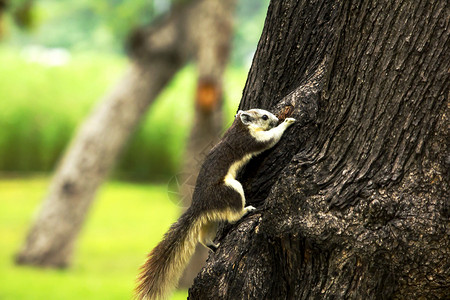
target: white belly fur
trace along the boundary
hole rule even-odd
[[[230,167],[227,174],[224,179],[224,184],[232,188],[240,194],[241,196],[243,207],[245,207],[245,197],[243,188],[240,182],[236,180],[236,177],[239,170],[252,158],[254,154],[252,153],[253,154],[248,154],[244,156],[241,160],[234,162]]]

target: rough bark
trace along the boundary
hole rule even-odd
[[[195,112],[194,121],[185,154],[183,173],[184,178],[181,191],[184,207],[189,207],[193,191],[199,170],[205,156],[220,137],[223,127],[222,105],[223,101],[222,88],[223,76],[228,60],[231,42],[233,14],[236,2],[235,0],[210,0],[204,2],[198,13],[196,28],[202,29],[195,31],[196,46],[195,57],[198,75],[197,88],[195,98]],[[195,277],[204,265],[209,251],[204,246],[198,246],[189,264],[180,280],[179,286],[186,288],[191,286]]]
[[[263,31],[239,108],[261,107],[296,118],[299,122],[288,130],[278,146],[261,155],[250,163],[241,175],[248,203],[258,207],[258,211],[234,225],[226,225],[219,236],[221,247],[212,255],[190,290],[190,299],[403,299],[446,299],[450,288],[449,209],[449,82],[450,53],[449,44],[449,8],[446,1],[271,1]]]
[[[182,5],[172,10],[170,14],[160,19],[152,26],[137,30],[131,35],[127,45],[131,60],[131,64],[126,74],[92,113],[81,127],[54,176],[48,193],[38,216],[28,234],[25,244],[16,258],[18,263],[52,267],[63,267],[68,265],[75,241],[97,190],[108,174],[123,147],[149,106],[161,90],[177,71],[194,55],[196,46],[197,16],[205,0],[184,1]]]

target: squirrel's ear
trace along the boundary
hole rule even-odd
[[[250,115],[250,114],[243,112],[241,112],[240,115],[241,120],[244,125],[247,125],[251,123],[252,119]]]

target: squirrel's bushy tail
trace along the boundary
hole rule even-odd
[[[150,252],[145,263],[142,266],[135,291],[137,299],[165,299],[176,286],[195,249],[201,226],[200,218],[196,218],[189,209],[173,224],[165,235],[163,240]]]

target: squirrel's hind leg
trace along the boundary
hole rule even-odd
[[[231,210],[228,209],[221,212],[217,211],[210,215],[212,215],[214,219],[212,220],[208,220],[201,228],[199,235],[199,241],[201,244],[215,252],[220,244],[218,243],[213,243],[217,233],[219,222],[223,221],[227,221],[232,224],[233,224],[239,220],[250,212],[255,210],[256,208],[252,206],[248,206],[239,211]]]
[[[200,231],[200,235],[199,240],[201,244],[215,252],[219,246],[219,244],[214,242],[218,227],[218,222],[216,221],[210,221],[205,224],[202,227]]]

